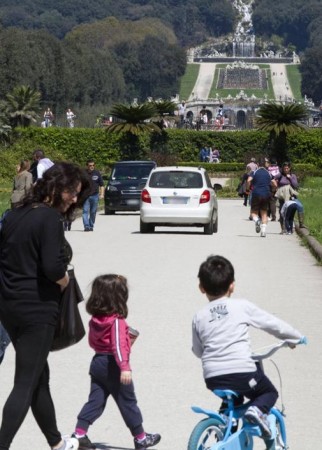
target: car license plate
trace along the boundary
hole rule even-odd
[[[188,198],[189,197],[163,197],[162,200],[163,200],[163,204],[187,204]]]
[[[139,200],[135,199],[131,199],[126,201],[127,205],[137,205],[139,204]]]

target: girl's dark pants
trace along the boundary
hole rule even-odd
[[[207,388],[211,390],[220,389],[229,389],[238,393],[239,395],[235,400],[235,406],[239,406],[243,403],[244,397],[250,399],[252,406],[257,406],[263,413],[268,413],[275,403],[278,397],[278,393],[275,387],[263,372],[261,368],[258,365],[256,372],[246,373],[233,373],[209,378],[205,380]],[[227,407],[226,403],[223,407]]]
[[[47,360],[53,339],[55,326],[51,325],[38,323],[28,324],[19,323],[14,317],[0,314],[3,323],[10,337],[16,353],[16,362],[14,384],[13,388],[3,408],[2,421],[0,432],[0,450],[8,450],[13,439],[24,420],[30,407],[39,427],[45,436],[50,446],[56,446],[61,440],[61,433],[58,431],[57,426],[54,406],[49,389],[49,368]]]
[[[126,425],[130,430],[133,436],[135,436],[144,432],[142,424],[143,420],[140,410],[138,407],[133,383],[126,385],[120,383],[120,369],[112,355],[102,354],[96,354],[92,360],[90,367],[91,384],[89,397],[87,402],[83,407],[78,416],[77,427],[87,431],[89,427],[95,420],[101,416],[105,408],[108,397],[112,395],[118,407]]]

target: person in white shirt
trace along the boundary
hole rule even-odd
[[[44,153],[42,150],[38,149],[39,150],[34,151],[33,156],[34,161],[38,161],[37,168],[37,180],[42,178],[43,177],[43,173],[52,166],[55,164],[48,158],[46,158]]]
[[[73,128],[74,126],[74,120],[76,116],[70,108],[69,107],[66,113],[66,116],[67,124],[69,128]]]
[[[252,352],[248,330],[249,326],[261,329],[280,339],[297,339],[305,342],[303,335],[287,323],[277,318],[273,315],[261,309],[246,299],[231,299],[234,289],[234,269],[230,261],[221,256],[209,256],[206,261],[201,264],[198,275],[200,291],[208,297],[209,303],[194,316],[192,324],[192,351],[202,361],[203,373],[207,388],[211,390],[218,389],[229,389],[237,392],[236,406],[242,404],[245,397],[252,401],[244,416],[246,420],[259,426],[265,439],[270,439],[271,431],[267,419],[267,415],[279,396],[277,390],[259,366],[257,366],[252,358]]]

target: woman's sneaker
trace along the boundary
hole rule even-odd
[[[152,434],[146,433],[146,435],[144,439],[139,441],[137,438],[134,438],[135,449],[145,449],[149,447],[153,446],[160,442],[161,438],[162,437],[158,434]]]
[[[96,449],[96,446],[92,443],[91,442],[87,435],[85,435],[81,437],[77,437],[77,436],[74,432],[71,437],[77,439],[79,444],[78,449],[81,450]]]
[[[261,412],[261,411],[258,407],[254,406],[250,406],[245,413],[244,418],[249,422],[252,424],[259,426],[260,429],[264,438],[270,438],[271,436],[271,432],[269,424],[267,417],[267,415]]]
[[[79,443],[77,439],[73,437],[69,438],[64,438],[66,437],[62,438],[63,442],[63,444],[57,449],[55,450],[77,450],[79,446]]]

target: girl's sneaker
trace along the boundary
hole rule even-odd
[[[77,437],[75,433],[73,433],[72,436],[73,438],[77,439],[79,444],[78,449],[81,450],[96,449],[96,447],[90,440],[87,435],[85,435],[81,437]]]
[[[158,434],[152,434],[146,433],[146,437],[142,440],[139,441],[138,439],[134,438],[135,449],[139,449],[143,450],[147,448],[155,445],[160,442],[161,438],[162,437]]]

